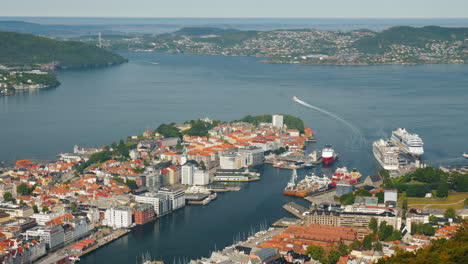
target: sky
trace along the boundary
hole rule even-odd
[[[168,0],[164,1],[160,0],[2,0],[0,7],[0,16],[36,16],[69,17],[218,17],[247,17],[254,18],[258,17],[315,18],[468,18],[468,0]]]

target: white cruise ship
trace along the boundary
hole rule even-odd
[[[403,151],[416,156],[420,156],[424,154],[423,143],[422,139],[416,134],[411,134],[404,128],[397,128],[399,129],[392,131],[391,141],[402,149]]]
[[[399,165],[398,154],[400,148],[382,139],[378,140],[373,143],[373,152],[374,156],[379,163],[384,169],[389,170],[397,170],[399,169]]]

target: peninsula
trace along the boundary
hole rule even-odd
[[[360,65],[383,64],[413,64],[436,63],[468,63],[468,28],[450,28],[435,26],[428,26],[419,28],[406,26],[397,26],[378,32],[364,29],[350,31],[299,29],[264,31],[244,31],[232,29],[208,28],[186,28],[170,33],[150,35],[151,34],[113,35],[103,36],[104,45],[112,49],[136,51],[151,51],[173,53],[206,54],[232,56],[253,56],[266,58],[263,62],[324,65]],[[97,43],[97,36],[84,36],[77,39],[86,42]]]
[[[75,41],[61,41],[33,35],[10,32],[0,32],[0,67],[4,69],[15,70],[20,70],[24,69],[28,70],[35,69],[49,70],[106,66],[124,63],[128,60],[117,54],[97,46]]]

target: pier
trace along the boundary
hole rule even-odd
[[[303,212],[304,214],[307,210],[308,209],[296,203],[292,202],[289,203],[284,205],[283,204],[283,209],[284,209],[295,216],[300,219],[303,219]]]

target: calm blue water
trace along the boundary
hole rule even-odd
[[[166,122],[178,122],[206,116],[226,121],[240,118],[248,114],[285,113],[301,117],[306,125],[314,129],[319,141],[314,147],[321,147],[325,144],[333,144],[340,157],[339,164],[358,168],[365,176],[379,169],[371,154],[371,141],[388,136],[393,128],[404,127],[421,136],[425,143],[426,152],[424,159],[433,161],[436,166],[443,160],[458,158],[463,151],[468,151],[466,136],[468,129],[468,89],[468,65],[368,66],[312,66],[264,64],[258,58],[142,53],[124,53],[131,63],[109,68],[86,70],[71,70],[58,73],[62,85],[57,88],[0,98],[0,160],[12,160],[22,158],[53,159],[58,152],[71,151],[74,144],[88,146],[108,144],[126,136],[138,134]],[[269,224],[286,214],[280,207],[290,199],[280,194],[291,173],[264,167],[264,180],[249,185],[240,192],[222,194],[216,202],[204,207],[188,207],[149,225],[136,229],[129,235],[84,258],[84,263],[134,263],[139,256],[148,251],[155,257],[160,256],[168,262],[177,257],[195,258],[208,255],[209,251],[222,248],[231,243],[238,232],[248,232],[250,228],[265,223]],[[343,123],[314,110],[303,107],[292,100],[292,96],[333,113],[348,121],[358,132],[354,132]]]

